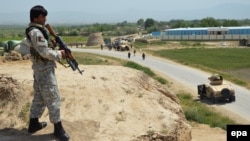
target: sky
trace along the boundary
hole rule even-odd
[[[0,12],[0,24],[25,24],[29,23],[29,12],[32,7],[36,5],[43,5],[48,11],[47,22],[62,24],[80,24],[103,23],[114,23],[126,21],[129,22],[137,22],[137,20],[151,18],[157,21],[169,21],[175,19],[191,20],[200,19],[198,20],[208,17],[212,17],[216,19],[250,19],[250,0],[0,0],[1,5]]]

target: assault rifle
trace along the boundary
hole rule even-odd
[[[78,64],[77,62],[73,56],[70,49],[67,46],[59,36],[57,35],[56,34],[51,25],[47,24],[45,26],[48,30],[50,34],[54,37],[56,42],[59,46],[59,50],[63,50],[65,51],[66,59],[67,62],[74,72],[77,69],[80,74],[82,75],[82,72],[85,70],[81,70],[78,68]]]

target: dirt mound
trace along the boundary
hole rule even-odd
[[[26,125],[24,124],[19,124],[22,123],[27,123],[28,117],[29,116],[25,114],[28,112],[28,107],[27,102],[28,100],[26,96],[25,98],[26,93],[25,86],[19,82],[11,76],[6,74],[0,74],[0,109],[1,107],[0,114],[0,129],[4,128],[15,127],[19,127],[19,125]]]
[[[104,39],[103,41],[102,33],[93,33],[89,35],[88,40],[86,44],[86,46],[99,46],[104,44]]]
[[[9,76],[6,74],[0,74],[0,100],[3,101],[7,100],[8,101],[15,101],[13,102],[19,101],[23,92],[22,88],[21,87],[20,83],[16,82],[18,81],[16,80],[10,76]]]
[[[66,69],[62,66],[58,66],[56,72],[61,95],[61,112],[64,126],[73,141],[149,141],[153,140],[158,141],[191,141],[191,128],[186,120],[178,99],[175,95],[168,91],[167,86],[162,85],[142,72],[132,69],[120,66],[86,66],[80,65],[85,71],[82,76],[70,69]],[[32,96],[29,92],[24,92],[22,101],[15,105],[9,103],[9,107],[5,107],[0,115],[0,135],[1,141],[37,141],[46,140],[51,141],[56,139],[53,136],[53,125],[49,124],[46,128],[32,135],[27,133],[27,126],[29,113],[29,109]],[[20,86],[30,90],[32,87],[32,71],[30,63],[20,63],[16,64],[12,63],[13,64],[3,63],[0,72],[11,73],[12,79],[3,78],[10,83],[14,78],[24,86]],[[48,111],[46,110],[40,120],[45,121],[49,123]],[[20,87],[15,87],[21,91],[17,92],[19,93],[22,91]],[[8,70],[3,69],[8,67]]]
[[[15,61],[22,60],[22,58],[21,54],[15,51],[12,51],[8,53],[5,53],[4,57],[4,61]]]
[[[1,56],[0,61],[3,60],[3,62],[16,61],[25,60],[29,60],[30,58],[30,54],[23,55],[23,57],[19,52],[12,50],[14,51],[12,51],[8,53],[4,53],[3,59]]]

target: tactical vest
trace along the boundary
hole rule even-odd
[[[49,40],[49,36],[45,28],[40,27],[36,26],[29,26],[31,27],[26,28],[26,38],[31,41],[31,39],[28,33],[32,30],[35,29],[39,29],[42,33],[44,37],[48,42]],[[36,50],[36,49],[31,46],[30,49],[30,53],[33,58],[38,61],[39,60],[43,60],[41,61],[46,62],[49,60],[47,59],[42,57]]]

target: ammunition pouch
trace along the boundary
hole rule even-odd
[[[44,58],[32,47],[30,47],[30,53],[33,58],[37,61],[41,60],[42,61],[46,63],[48,61],[50,61],[48,59]]]

